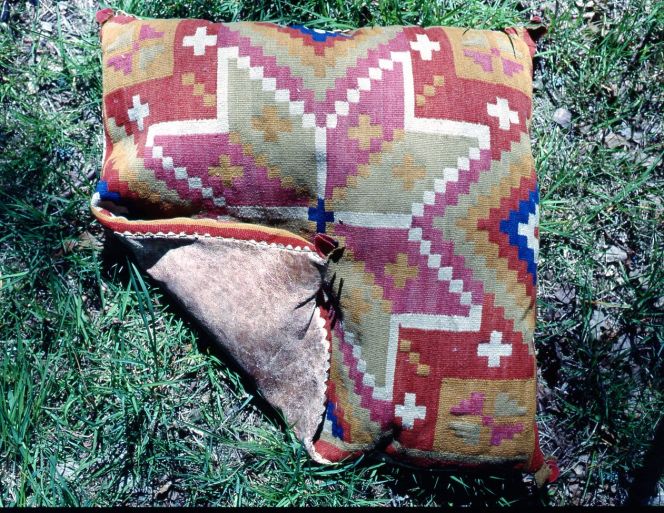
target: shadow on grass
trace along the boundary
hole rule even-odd
[[[473,507],[508,506],[515,505],[533,507],[541,506],[544,496],[535,487],[524,482],[523,474],[510,468],[500,467],[491,470],[445,469],[428,470],[412,468],[390,463],[381,468],[381,474],[388,479],[387,485],[397,499],[411,498],[423,502],[432,502],[440,506]]]

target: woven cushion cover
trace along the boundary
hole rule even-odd
[[[533,347],[538,243],[538,192],[529,139],[533,42],[523,28],[497,32],[438,27],[383,27],[338,33],[261,23],[214,24],[203,20],[144,20],[104,10],[97,15],[102,27],[105,152],[102,176],[91,206],[98,220],[123,240],[149,274],[164,285],[255,379],[268,400],[279,408],[317,462],[335,462],[376,448],[401,461],[422,466],[472,466],[496,464],[549,473],[538,446],[536,424],[536,364]]]

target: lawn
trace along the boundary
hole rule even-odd
[[[450,25],[495,29],[526,23],[533,14],[540,15],[550,30],[541,40],[536,61],[532,138],[542,196],[538,328],[535,340],[539,365],[539,425],[544,452],[557,456],[562,472],[558,482],[538,492],[530,476],[486,473],[416,472],[373,458],[330,468],[312,463],[297,440],[233,366],[229,365],[191,321],[118,251],[91,216],[88,205],[101,161],[101,65],[94,12],[101,6],[89,0],[0,2],[0,506],[108,505],[611,505],[624,503],[664,409],[664,137],[664,3],[647,0],[521,2],[514,0],[369,1],[362,0],[246,2],[197,0],[117,1],[109,5],[135,14],[154,17],[200,17],[216,21],[265,20],[331,29],[393,24]],[[664,482],[659,483],[660,500],[664,500]]]

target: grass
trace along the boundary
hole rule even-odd
[[[145,16],[188,16],[227,21],[258,19],[328,28],[347,28],[370,24],[440,24],[494,28],[526,23],[532,13],[541,15],[550,28],[538,55],[532,136],[542,195],[539,325],[536,340],[540,370],[539,422],[544,449],[558,456],[563,472],[558,483],[539,493],[520,475],[415,472],[372,458],[330,469],[311,463],[298,442],[237,372],[213,350],[204,335],[121,255],[114,252],[86,207],[101,158],[100,115],[100,60],[92,1],[14,3],[6,23],[0,24],[0,505],[449,505],[504,506],[620,504],[623,500],[663,411],[664,275],[662,136],[664,37],[664,6],[649,0],[535,3],[506,0],[421,2],[417,1],[253,2],[117,1],[112,6]],[[572,113],[572,125],[566,129],[551,121],[557,107]]]

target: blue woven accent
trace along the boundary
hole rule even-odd
[[[317,232],[321,233],[325,233],[326,229],[326,223],[334,221],[334,216],[333,212],[329,212],[325,210],[325,203],[323,198],[318,198],[317,207],[310,207],[308,213],[308,220],[317,222]]]
[[[313,40],[319,42],[325,42],[329,38],[343,37],[348,38],[349,36],[341,33],[324,31],[318,30],[314,30],[306,27],[302,25],[292,25],[291,27],[308,36]]]
[[[332,425],[332,435],[336,438],[343,439],[343,430],[336,417],[334,413],[335,407],[332,402],[328,402],[326,410],[326,419],[330,421]]]
[[[116,203],[120,203],[121,197],[118,192],[110,191],[108,189],[108,182],[101,180],[97,183],[96,192],[99,193],[101,200],[107,201],[111,201]]]
[[[519,260],[526,262],[528,271],[532,276],[534,285],[537,280],[537,265],[535,258],[534,251],[528,247],[527,240],[525,236],[518,233],[519,224],[528,224],[529,215],[536,213],[536,209],[539,202],[539,198],[538,189],[531,191],[527,200],[521,200],[519,203],[519,209],[510,211],[508,219],[503,219],[500,223],[500,230],[508,236],[510,245],[517,247]]]

